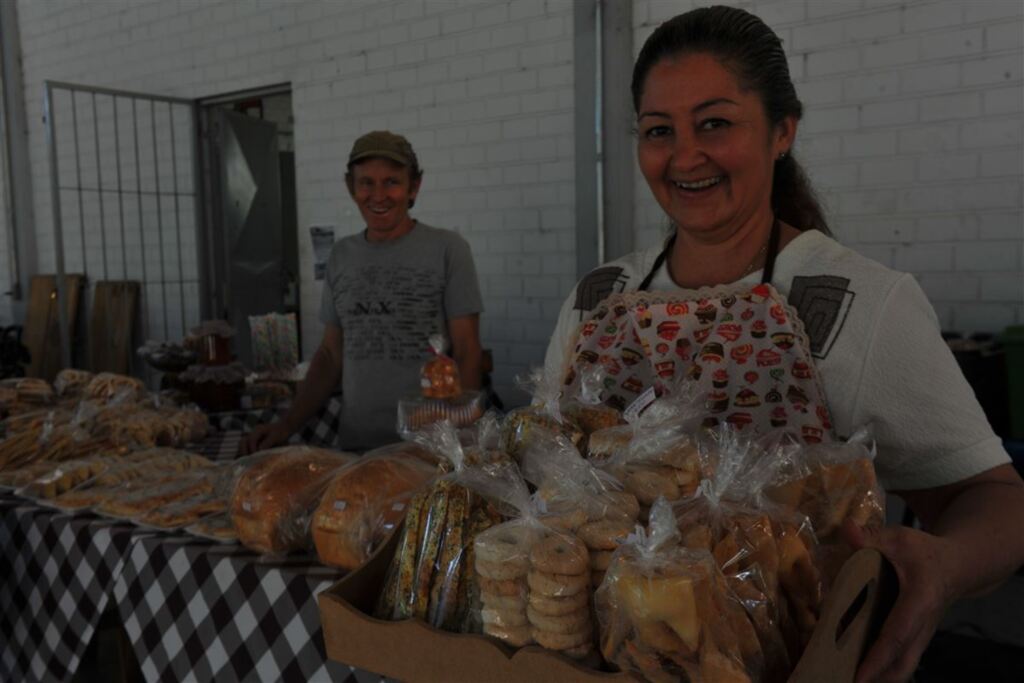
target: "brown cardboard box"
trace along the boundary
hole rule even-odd
[[[566,658],[536,646],[514,650],[484,636],[438,631],[417,620],[386,622],[370,616],[397,542],[399,534],[395,534],[362,568],[350,574],[318,597],[328,658],[362,669],[410,683],[424,681],[487,681],[491,683],[566,683],[635,682],[634,676],[586,669]],[[805,652],[790,679],[790,683],[835,682],[853,681],[856,666],[894,598],[894,577],[879,552],[872,550],[861,550],[845,564],[826,600],[818,625]]]

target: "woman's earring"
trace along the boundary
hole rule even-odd
[[[788,157],[788,153],[787,151],[783,151],[779,153],[778,158],[779,161],[783,160]]]

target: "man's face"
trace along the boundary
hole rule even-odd
[[[409,209],[419,190],[420,179],[412,180],[409,168],[385,158],[371,158],[353,165],[348,184],[351,196],[356,203],[365,222],[370,239],[391,239],[405,234],[412,225]]]

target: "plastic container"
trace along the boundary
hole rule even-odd
[[[1008,390],[1008,403],[1010,414],[1010,436],[1015,439],[1024,439],[1024,325],[1008,326],[1000,337],[1000,341],[1004,348]]]

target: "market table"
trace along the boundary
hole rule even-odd
[[[381,678],[325,659],[316,595],[338,579],[339,573],[307,558],[267,561],[237,545],[211,542],[181,533],[155,532],[87,513],[66,514],[8,495],[0,495],[0,632],[7,635],[0,644],[0,680],[34,681],[67,680],[74,674],[105,610],[114,610],[119,615],[146,680],[331,681],[367,683]]]

